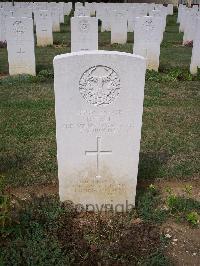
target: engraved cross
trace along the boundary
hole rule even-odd
[[[101,137],[97,137],[97,144],[96,142],[97,147],[96,150],[90,151],[85,151],[85,155],[95,155],[96,157],[97,174],[97,176],[95,177],[100,178],[100,172],[99,174],[100,169],[98,168],[100,168],[100,164],[99,159],[100,161],[100,156],[106,154],[110,154],[113,152],[110,150],[101,150]]]
[[[20,50],[16,53],[20,54],[24,54],[25,52],[26,51],[22,51],[21,47]]]

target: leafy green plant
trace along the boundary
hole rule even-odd
[[[188,213],[186,217],[187,220],[191,225],[196,226],[199,224],[199,216],[197,212],[193,211],[193,212]]]
[[[37,76],[40,81],[45,81],[49,79],[53,79],[54,77],[54,75],[52,71],[46,70],[41,70],[38,74],[38,76]]]
[[[166,201],[166,203],[168,207],[170,210],[170,211],[174,211],[175,207],[176,209],[177,204],[177,200],[178,200],[177,196],[173,193],[173,191],[169,186],[168,188],[167,186],[166,191],[168,194]]]
[[[189,211],[195,209],[200,210],[200,202],[197,201],[191,198],[190,198],[183,196],[179,196],[175,194],[171,188],[167,188],[166,191],[167,191],[169,195],[167,197],[166,201],[167,205],[171,211],[178,212],[182,212]],[[191,191],[192,187],[190,186],[185,188],[187,192],[187,193],[191,193]]]
[[[177,196],[173,194],[170,194],[167,198],[167,205],[171,211],[175,211],[173,210],[176,209],[177,204],[178,200]]]
[[[162,77],[161,73],[153,70],[147,70],[146,73],[146,81],[162,82],[160,81],[162,81]]]
[[[156,192],[156,188],[155,185],[151,184],[149,186],[149,190],[153,192]]]
[[[186,185],[184,188],[184,192],[187,193],[185,194],[189,196],[192,195],[192,190],[194,188],[190,185]]]
[[[179,79],[180,75],[181,77],[182,71],[180,68],[172,68],[174,69],[170,69],[167,73],[173,80],[175,80]]]
[[[183,220],[183,221],[187,220],[191,225],[197,225],[199,222],[199,217],[198,213],[200,210],[200,202],[188,197],[192,192],[192,186],[187,185],[186,187],[185,185],[184,191],[186,194],[186,196],[179,196],[175,194],[171,188],[167,188],[166,191],[167,191],[169,195],[167,196],[166,203],[170,211],[171,215],[177,215],[178,220]]]
[[[151,254],[148,258],[143,261],[142,261],[137,265],[146,266],[161,266],[159,265],[165,266],[170,265],[168,260],[164,254],[165,253],[161,250],[157,250],[157,251]]]
[[[142,219],[146,221],[150,221],[154,222],[159,223],[163,222],[166,218],[167,217],[167,213],[166,210],[162,210],[159,205],[161,202],[161,200],[159,192],[153,185],[150,185],[147,191],[146,191],[141,195],[139,195],[137,202],[137,207],[138,213]]]
[[[171,68],[166,68],[162,69],[162,73],[167,75],[168,79],[168,80],[175,81],[189,81],[196,80],[196,77],[192,75],[189,71],[189,69],[184,69],[177,67],[169,67]]]
[[[173,81],[173,82],[178,81],[188,81],[197,80],[199,76],[195,76],[190,73],[188,69],[182,69],[178,67],[174,67],[176,68],[169,68],[171,69],[166,68],[162,69],[164,68],[159,69],[159,72],[152,70],[147,70],[146,75],[146,81],[162,82],[166,82]]]

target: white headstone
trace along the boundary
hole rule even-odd
[[[198,18],[196,24],[196,32],[193,42],[192,56],[191,59],[190,70],[191,74],[197,74],[198,67],[199,69],[200,67],[200,18]]]
[[[0,11],[0,42],[5,42],[6,40],[6,17],[4,12],[2,11],[4,10]]]
[[[83,3],[79,2],[75,2],[75,10],[80,7],[83,7]]]
[[[159,66],[160,46],[161,41],[162,37],[162,26],[160,23],[160,19],[156,17],[146,16],[144,17],[136,18],[134,34],[134,50],[133,48],[134,53],[142,56],[146,58],[147,60],[147,68],[150,69],[157,71]]]
[[[89,9],[90,13],[90,16],[95,16],[96,11],[95,8],[95,3],[91,3],[85,2],[85,7]]]
[[[72,3],[70,2],[66,3],[64,3],[64,14],[68,16],[70,15],[72,8]]]
[[[159,25],[160,23],[163,32],[165,31],[166,23],[166,17],[167,15],[165,11],[159,10],[153,10],[148,14],[151,16],[159,18],[160,20]]]
[[[55,4],[55,3],[40,2],[34,2],[32,7],[34,12],[40,10],[45,10],[49,7]],[[16,6],[16,1],[15,4]]]
[[[183,43],[184,45],[188,43],[189,42],[193,41],[196,31],[196,21],[198,14],[200,14],[199,12],[195,11],[195,9],[190,9],[190,11],[185,13],[184,21],[185,19],[184,26],[184,30]]]
[[[36,16],[36,30],[37,42],[37,46],[42,46],[53,45],[53,41],[52,26],[52,21],[51,12],[50,12],[47,10],[39,10]]]
[[[169,15],[173,15],[173,4],[168,4],[167,9],[168,7],[168,13]]]
[[[83,204],[84,207],[89,204],[92,209],[96,211],[105,209],[105,204],[113,204],[116,211],[122,211],[119,205],[135,204],[135,199],[139,157],[143,107],[145,75],[145,61],[143,57],[125,53],[105,51],[93,51],[89,52],[80,52],[56,56],[54,59],[54,79],[55,98],[57,151],[59,186],[59,193],[61,201],[69,200],[77,204]]]
[[[116,10],[117,11],[112,11],[111,16],[111,44],[116,43],[121,44],[125,44],[127,41],[127,13],[122,11]]]
[[[14,12],[13,16],[16,17],[24,17],[32,19],[32,10],[27,8],[19,8],[21,9],[16,9]]]
[[[129,8],[128,13],[128,30],[126,31],[131,32],[135,31],[134,30],[134,26],[136,15],[136,8]]]
[[[71,52],[75,52],[83,50],[98,50],[98,22],[97,18],[93,17],[83,17],[79,16],[81,17],[72,17],[71,20]]]
[[[60,11],[58,7],[57,6],[53,6],[52,8],[51,6],[51,12],[53,27],[53,32],[59,32],[60,30]]]
[[[22,74],[26,74],[35,75],[35,58],[34,45],[33,24],[33,20],[28,18],[12,18],[7,19],[6,33],[7,47],[8,52],[9,72],[10,75]]]
[[[76,10],[74,12],[74,17],[83,16],[90,16],[90,12],[88,8],[84,7],[80,7],[76,8]]]
[[[186,13],[189,11],[184,7],[186,6],[181,6],[180,8],[179,6],[178,17],[178,21],[180,24],[179,28],[179,32],[184,32],[185,23],[186,19]]]
[[[97,9],[96,16],[100,21],[101,19],[101,32],[110,31],[111,29],[111,19],[109,9],[104,7],[100,7]]]
[[[60,17],[59,15],[60,19],[60,23],[64,23],[64,2],[60,2],[58,3],[59,7],[59,9]]]

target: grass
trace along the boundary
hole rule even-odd
[[[143,190],[138,188],[136,210],[123,216],[113,215],[106,221],[105,217],[88,215],[82,217],[71,207],[60,204],[57,197],[33,197],[26,201],[16,201],[13,210],[13,205],[6,208],[4,200],[4,195],[0,196],[7,216],[11,206],[12,211],[6,225],[1,232],[2,254],[0,264],[5,265],[68,265],[81,263],[97,265],[99,261],[103,264],[108,263],[108,265],[119,264],[144,265],[168,265],[168,261],[163,254],[163,244],[159,229],[160,224],[171,216],[194,224],[197,219],[196,213],[200,212],[198,202],[189,198],[176,196],[169,198],[163,203],[159,191],[152,189]],[[194,77],[189,74],[189,67],[191,55],[191,47],[182,47],[182,32],[180,35],[176,23],[176,15],[168,17],[166,30],[161,48],[160,65],[159,72],[147,71],[146,80],[142,134],[138,180],[148,183],[157,178],[188,180],[198,175],[200,162],[199,149],[199,97],[200,75]],[[0,174],[4,178],[6,187],[16,188],[34,185],[50,184],[57,182],[54,103],[53,78],[53,71],[52,60],[55,55],[70,52],[70,35],[69,18],[65,16],[65,24],[61,24],[61,33],[54,33],[54,45],[44,48],[36,47],[37,77],[27,76],[5,77],[0,80],[0,131],[2,132],[0,142]],[[132,53],[132,46],[133,34],[128,33],[128,41],[126,45],[110,45],[110,32],[99,33],[99,49],[124,51]],[[0,48],[0,75],[8,75],[8,65],[6,48]],[[161,207],[162,204],[168,204],[169,209],[164,211]],[[140,221],[135,223],[139,217]]]

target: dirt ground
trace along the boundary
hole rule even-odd
[[[200,177],[198,176],[188,181],[180,180],[182,181],[173,181],[175,180],[170,181],[160,180],[155,183],[157,184],[155,184],[162,193],[163,197],[167,197],[165,196],[167,195],[166,188],[171,188],[173,191],[173,193],[179,196],[183,196],[185,192],[184,193],[185,187],[191,186],[191,193],[189,196],[194,199],[198,201],[200,201]],[[200,263],[199,264],[200,266]]]
[[[169,220],[163,224],[160,229],[162,234],[167,235],[169,240],[169,244],[165,248],[165,253],[170,259],[174,265],[181,266],[185,265],[198,266],[200,265],[200,228],[192,228],[187,224],[179,223]],[[161,192],[164,199],[167,195],[166,188],[171,188],[175,194],[180,196],[184,194],[184,188],[187,186],[192,186],[192,192],[190,197],[200,201],[200,178],[194,178],[189,181],[171,181],[157,180],[154,184]],[[6,191],[14,198],[19,198],[25,200],[30,198],[34,193],[38,196],[47,195],[56,195],[58,192],[58,184],[54,183],[56,184],[52,184],[41,186],[33,186],[17,188],[11,188]],[[143,223],[140,221],[132,226],[134,227],[133,232],[142,231],[138,229],[144,229]],[[77,221],[80,226],[85,223],[85,218],[81,216]],[[145,248],[151,245],[151,240]],[[126,243],[128,241],[122,241],[122,243]],[[139,236],[137,233],[137,239]],[[128,249],[131,247],[127,247]]]
[[[200,229],[198,228],[191,228],[187,225],[175,223],[172,221],[167,221],[167,223],[163,224],[161,230],[167,234],[168,234],[169,238],[169,244],[166,248],[166,255],[171,258],[171,259],[174,264],[174,265],[181,266],[185,265],[198,266],[200,265]]]
[[[171,258],[173,263],[178,266],[190,265],[193,266],[200,266],[200,228],[192,228],[185,224],[174,223],[174,222],[169,220],[167,223],[163,224],[161,229],[164,233],[169,235],[169,240],[170,244],[166,247],[166,254]],[[166,189],[167,187],[171,188],[176,195],[183,196],[185,192],[184,193],[185,186],[192,186],[192,191],[190,197],[196,200],[200,201],[200,180],[198,176],[189,181],[164,181],[162,180],[157,184],[164,198],[167,194]]]

